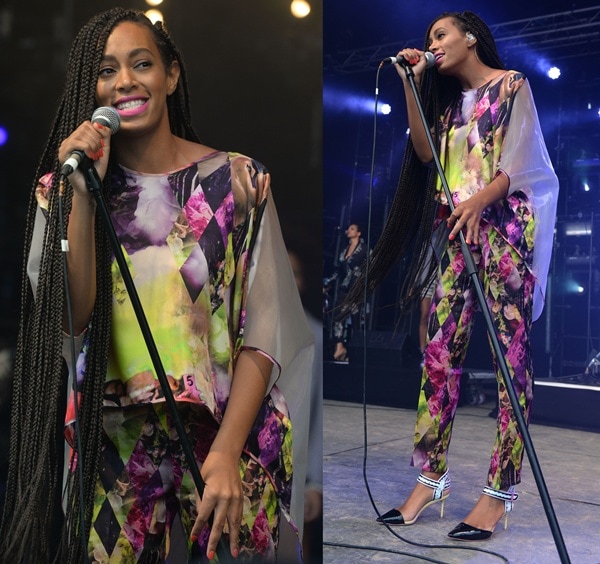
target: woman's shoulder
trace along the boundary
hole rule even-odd
[[[520,88],[526,81],[526,77],[524,73],[520,71],[516,70],[507,70],[502,80],[504,88],[505,88],[514,92]]]
[[[499,103],[508,103],[510,99],[512,99],[516,93],[526,82],[526,78],[523,72],[515,70],[508,70],[500,74],[490,86],[489,92],[497,99]]]
[[[228,154],[223,151],[196,141],[181,138],[177,138],[177,151],[180,156],[179,159],[179,168],[186,168],[195,163],[199,163],[203,161],[218,160],[227,160],[226,155]]]
[[[219,166],[228,164],[234,169],[238,168],[242,169],[247,168],[253,169],[257,172],[266,173],[266,168],[262,163],[250,156],[239,152],[217,149],[191,140],[180,139],[182,152],[186,155],[188,163],[199,163],[203,161],[212,161]]]

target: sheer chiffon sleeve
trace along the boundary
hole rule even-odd
[[[273,198],[269,197],[266,202],[249,270],[248,290],[244,336],[244,346],[258,349],[271,357],[277,363],[272,372],[269,390],[276,384],[284,397],[288,406],[292,423],[294,470],[291,507],[292,519],[301,531],[303,520],[304,487],[306,475],[310,404],[310,386],[314,353],[313,336],[301,303],[281,232]]]
[[[529,83],[525,81],[514,96],[510,119],[510,123],[503,146],[499,169],[505,172],[510,180],[509,195],[519,190],[525,192],[531,201],[534,211],[535,228],[532,272],[536,278],[536,285],[533,304],[533,320],[539,318],[543,309],[546,285],[553,244],[555,220],[559,186],[558,179],[555,173],[546,147]]]

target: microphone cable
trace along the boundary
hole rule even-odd
[[[373,133],[368,196],[367,237],[367,254],[365,264],[365,272],[363,294],[363,306],[365,313],[368,299],[368,277],[370,262],[370,252],[374,174],[377,134],[377,112],[379,97],[379,77],[383,62],[379,66],[376,73],[373,121]],[[362,384],[363,442],[363,458],[362,467],[363,481],[370,501],[378,517],[381,516],[372,495],[367,474],[368,434],[366,394],[367,368],[367,332],[365,323],[362,338],[362,346],[363,352],[362,369],[363,373]],[[460,550],[468,550],[488,554],[495,557],[508,564],[509,560],[504,556],[496,552],[477,547],[442,544],[429,545],[410,540],[400,535],[387,524],[383,523],[389,532],[400,540],[410,545],[421,548]],[[382,552],[396,552],[388,549],[345,544],[324,542],[324,545],[367,550],[378,550]],[[434,559],[410,554],[405,555],[440,564],[448,564]],[[406,554],[401,551],[396,554]]]
[[[76,460],[80,501],[79,506],[82,549],[86,564],[89,560],[86,532],[84,505],[83,454],[83,450],[81,441],[79,407],[77,392],[77,376],[75,347],[72,306],[71,302],[66,253],[70,251],[65,229],[63,199],[66,177],[61,173],[59,184],[58,209],[60,238],[61,236],[62,263],[65,294],[65,301],[68,324],[71,358],[70,370],[72,374],[71,389],[73,393],[75,419],[74,419],[76,450],[77,456]],[[75,457],[71,457],[69,467],[66,471],[70,471]]]

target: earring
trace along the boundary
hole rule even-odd
[[[475,36],[470,32],[469,31],[466,35],[467,38],[469,43],[473,43],[471,42],[475,41]]]

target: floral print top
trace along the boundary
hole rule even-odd
[[[441,152],[445,175],[452,193],[453,203],[457,205],[488,185],[501,172],[506,174],[510,182],[508,196],[485,209],[481,219],[493,226],[517,251],[536,278],[536,291],[534,295],[534,320],[541,312],[551,251],[558,193],[558,182],[546,149],[528,83],[523,74],[515,71],[508,71],[477,89],[463,91],[459,99],[441,117]],[[438,185],[440,203],[447,203],[440,181]]]
[[[285,251],[270,195],[270,176],[259,162],[235,153],[215,152],[182,169],[165,174],[145,174],[119,167],[115,169],[106,203],[175,400],[204,405],[218,424],[227,405],[236,357],[243,347],[253,348],[270,358],[274,366],[270,386],[244,449],[270,474],[286,513],[290,512],[292,489],[292,427],[290,414],[293,410],[302,432],[305,406],[302,401],[310,380],[303,367],[312,363],[312,340],[302,309],[290,268],[269,268],[267,262],[278,261]],[[113,260],[113,305],[110,356],[105,380],[104,407],[113,409],[165,400],[117,263]],[[49,174],[41,180],[36,193],[41,212],[48,214]],[[84,336],[77,362],[77,383],[80,390],[85,372],[87,344]],[[281,386],[288,385],[295,393],[291,410],[277,384],[282,369],[289,366]],[[252,311],[265,311],[265,319],[253,320],[250,324],[250,343],[245,343],[248,305]],[[70,425],[74,420],[74,402],[71,396],[67,411],[67,438],[71,438]],[[286,312],[295,317],[293,328],[278,306],[285,299]],[[301,453],[305,438],[294,435],[294,449]],[[278,299],[280,285],[288,289],[285,298]],[[300,463],[300,479],[302,485],[305,471]],[[297,353],[310,348],[310,356]]]
[[[254,206],[256,197],[264,201],[263,187],[255,185],[261,165],[244,157],[219,153],[170,174],[161,175],[143,174],[119,167],[114,175],[107,203],[115,230],[125,255],[175,399],[205,404],[219,422],[226,403],[235,359],[243,342],[244,318],[243,297],[254,224],[253,218],[259,208]],[[113,265],[113,337],[105,390],[105,406],[124,406],[140,403],[161,401],[163,396],[117,264]],[[233,184],[241,186],[246,196],[244,209],[242,201],[234,202]]]

